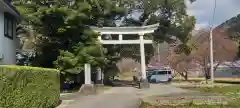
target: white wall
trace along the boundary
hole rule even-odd
[[[4,32],[4,28],[3,30],[4,26],[3,17],[4,19],[3,14],[0,9],[0,64],[2,62],[3,54],[3,43],[4,39],[3,41],[4,36],[3,38]]]
[[[13,40],[8,38],[4,36],[4,15],[2,11],[0,9],[0,64],[15,64],[16,62],[16,37],[14,34],[14,36]],[[1,58],[1,55],[3,55],[3,58]],[[14,31],[16,27],[15,25],[14,29]],[[17,33],[13,33],[15,34],[16,34]]]

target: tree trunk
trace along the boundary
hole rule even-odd
[[[185,72],[184,78],[187,82],[188,80],[188,74],[189,73]]]
[[[204,70],[205,74],[205,79],[207,84],[207,80],[211,79],[210,71],[210,67],[208,65]],[[222,62],[218,62],[218,63],[214,68],[213,72],[215,72],[218,67],[221,63]]]
[[[188,80],[188,70],[184,68],[184,77],[187,82]]]
[[[205,79],[206,83],[208,83],[208,81],[210,78],[210,68],[206,68],[204,69]]]
[[[112,80],[114,81],[115,80],[115,76],[112,76]]]
[[[184,79],[184,80],[188,81],[188,76],[187,72],[178,72]]]
[[[205,78],[206,80],[210,79],[210,73],[211,72],[207,71],[205,73]]]

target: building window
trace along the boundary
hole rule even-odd
[[[14,17],[11,15],[7,13],[4,13],[4,35],[9,38],[12,39],[13,39],[14,29]]]

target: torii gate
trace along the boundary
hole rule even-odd
[[[147,80],[146,69],[145,55],[145,51],[144,44],[151,44],[154,42],[151,40],[145,40],[144,38],[144,34],[152,33],[158,28],[159,24],[155,24],[147,26],[133,27],[105,27],[99,28],[95,27],[91,27],[93,30],[101,34],[100,35],[98,38],[99,40],[102,44],[140,44],[140,48],[141,62],[141,69],[143,85],[141,85],[142,87],[140,88],[144,88],[149,87],[148,84],[146,85]],[[126,34],[135,34],[139,35],[139,39],[137,40],[123,40],[123,35],[125,35]],[[102,35],[118,35],[118,40],[102,40]],[[98,72],[99,79],[101,77],[99,76],[103,73]]]
[[[101,35],[97,37],[102,44],[140,44],[141,65],[142,80],[140,84],[140,88],[149,88],[149,84],[147,80],[146,70],[145,55],[145,51],[144,44],[151,44],[154,42],[151,40],[145,40],[144,38],[144,34],[152,33],[158,28],[159,24],[158,23],[156,24],[146,26],[134,27],[104,27],[100,28],[96,27],[91,27],[94,31],[99,33]],[[139,39],[137,40],[123,40],[123,35],[127,35],[125,34],[135,34],[139,35]],[[118,35],[118,40],[104,40],[102,39],[102,35]],[[90,84],[91,78],[90,80],[90,75],[85,75],[85,84],[88,83]],[[97,80],[102,80],[102,75],[101,71],[98,71]],[[85,70],[85,74],[86,74],[90,73],[90,69],[86,69],[91,67],[86,65]]]

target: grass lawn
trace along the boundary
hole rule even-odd
[[[219,87],[209,88],[205,87],[199,88],[184,88],[187,89],[196,90],[204,92],[219,93],[227,97],[233,101],[229,102],[229,105],[194,105],[190,103],[185,105],[177,106],[165,106],[163,105],[159,106],[155,106],[148,103],[144,103],[141,107],[142,108],[240,108],[240,85],[236,85],[232,86]]]
[[[235,84],[233,83],[237,84],[240,84],[240,78],[215,78],[214,82],[219,83],[230,83]],[[189,77],[188,80],[189,81],[197,82],[204,81],[205,81],[205,78],[201,77]],[[181,81],[179,82],[186,81],[182,78],[177,77],[172,80],[176,82]]]

